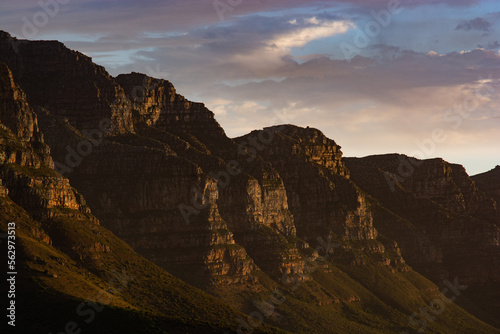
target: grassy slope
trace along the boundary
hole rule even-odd
[[[437,316],[431,312],[429,306],[431,301],[440,298],[440,291],[436,285],[413,270],[393,273],[389,268],[381,266],[374,261],[369,256],[365,256],[366,264],[361,266],[343,265],[320,261],[318,268],[310,273],[313,280],[297,283],[279,284],[267,277],[261,277],[261,281],[268,291],[235,291],[225,287],[214,288],[211,292],[222,297],[228,302],[248,314],[255,311],[266,314],[253,303],[272,302],[264,310],[272,310],[264,318],[272,325],[296,333],[398,333],[403,332],[416,333],[418,329],[425,327],[425,333],[500,333],[499,331],[475,318],[454,303],[445,303],[442,312],[436,309]],[[276,303],[269,291],[279,290],[285,299],[283,303]],[[424,315],[410,321],[410,315],[425,309],[433,320],[426,319]]]
[[[200,332],[214,333],[237,328],[235,320],[241,315],[213,297],[181,281],[133,252],[128,245],[94,222],[75,212],[76,218],[57,217],[41,223],[32,219],[26,212],[6,197],[0,199],[0,216],[2,233],[6,230],[7,222],[14,221],[17,225],[17,240],[18,294],[16,299],[19,306],[18,315],[18,328],[24,328],[28,333],[33,326],[41,332],[47,332],[51,330],[55,333],[63,330],[67,321],[74,321],[82,327],[94,333],[159,333],[163,330],[170,332]],[[97,241],[110,247],[110,251],[96,254],[87,247]],[[45,227],[52,238],[54,246],[39,241]],[[92,300],[106,306],[101,312],[101,306],[95,306],[97,310],[92,312]],[[95,313],[95,320],[87,324],[91,317],[90,313]],[[5,245],[3,241],[1,253],[5,253]],[[274,332],[265,327],[262,331]],[[77,307],[83,303],[78,313]]]

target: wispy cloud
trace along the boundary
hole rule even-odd
[[[308,25],[300,28],[291,30],[277,36],[273,39],[269,41],[270,45],[275,46],[280,49],[290,50],[293,47],[302,47],[312,41],[327,37],[330,37],[334,35],[344,33],[349,29],[355,26],[352,22],[346,21],[319,21],[315,16],[304,20]],[[295,20],[295,27],[297,24]]]

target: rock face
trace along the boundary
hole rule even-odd
[[[9,229],[9,236],[15,231],[15,240],[9,238],[9,250],[14,244],[15,261],[10,261],[11,270],[17,272],[15,284],[16,333],[55,332],[56,328],[68,328],[66,319],[76,319],[71,323],[74,329],[83,324],[85,329],[94,333],[109,333],[121,326],[120,332],[128,333],[147,332],[188,332],[218,333],[237,330],[236,318],[240,315],[226,304],[174,277],[137,254],[124,242],[100,225],[98,220],[92,215],[82,196],[69,183],[68,179],[54,171],[54,164],[39,128],[37,116],[29,104],[24,93],[14,81],[11,71],[4,63],[0,61],[0,229],[2,236],[7,235],[7,226],[15,229]],[[93,319],[99,319],[99,312],[105,312],[107,321],[86,321],[80,317],[93,300],[97,302]],[[265,325],[261,333],[276,332]],[[131,309],[140,310],[148,315],[139,315]],[[160,320],[153,325],[150,317]]]
[[[488,300],[488,295],[500,295],[498,287],[500,280],[500,221],[495,201],[480,190],[461,165],[451,164],[441,159],[420,160],[401,155],[392,154],[357,158],[346,158],[346,164],[351,173],[352,180],[384,207],[375,211],[374,224],[382,233],[396,240],[401,247],[403,256],[412,267],[437,282],[451,277],[459,277],[461,281],[473,287],[468,294],[473,299]],[[490,288],[485,295],[479,287],[496,282],[496,288]],[[489,310],[498,310],[498,304],[494,302],[488,306]]]
[[[314,240],[315,236],[329,234],[336,239],[351,240],[364,240],[376,238],[376,232],[372,225],[370,212],[366,209],[364,196],[359,193],[353,183],[348,181],[348,172],[341,159],[342,155],[340,148],[335,142],[327,138],[319,131],[315,129],[307,129],[286,125],[255,131],[236,140],[244,145],[248,142],[252,142],[252,138],[264,138],[266,131],[268,137],[273,137],[269,144],[261,143],[259,154],[272,164],[284,181],[290,208],[294,217],[299,235],[307,241]]]
[[[90,212],[82,196],[71,187],[68,180],[51,170],[54,164],[50,155],[50,150],[43,140],[43,136],[39,130],[37,118],[27,103],[26,95],[15,83],[11,71],[4,63],[0,63],[0,111],[0,129],[1,133],[0,142],[1,147],[0,158],[2,184],[11,198],[20,205],[31,208],[31,214],[37,217],[51,216],[50,208],[66,208],[78,210],[82,212]],[[33,170],[47,170],[51,176],[39,178],[35,172],[26,173]]]
[[[242,247],[235,244],[232,234],[219,214],[216,202],[218,195],[215,181],[205,174],[200,167],[188,160],[179,156],[165,143],[136,134],[132,120],[132,109],[136,113],[143,111],[136,107],[132,108],[132,103],[125,95],[123,88],[100,67],[92,63],[90,58],[65,48],[60,42],[37,42],[19,44],[17,52],[5,38],[0,45],[3,60],[13,69],[14,76],[28,94],[30,103],[39,107],[35,108],[40,118],[40,125],[47,134],[46,141],[51,147],[57,170],[67,175],[71,181],[90,201],[91,206],[104,225],[128,242],[138,251],[177,274],[203,281],[237,282],[256,281],[250,274],[255,266]],[[200,204],[207,210],[187,224],[177,207],[184,203],[190,203],[195,195],[190,190],[194,188],[201,189],[201,194],[210,193]],[[174,93],[174,103],[184,118],[200,109],[201,118],[209,114],[201,110],[203,105],[190,103]],[[167,122],[180,116],[171,114],[158,120]],[[137,124],[148,126],[139,115],[135,120]],[[144,117],[153,123],[154,115],[145,113]],[[165,115],[170,106],[161,102]],[[160,97],[170,99],[169,87],[167,94]],[[178,144],[186,144],[180,138],[176,138]],[[147,105],[149,101],[140,101]]]
[[[249,162],[239,151],[238,145],[226,136],[223,130],[215,120],[212,112],[205,108],[203,104],[186,101],[182,96],[176,94],[172,84],[164,80],[154,79],[141,74],[134,73],[127,75],[120,75],[116,79],[124,88],[131,100],[136,121],[137,134],[164,143],[174,150],[175,154],[195,163],[217,183],[216,187],[209,190],[207,197],[216,196],[220,213],[233,235],[236,242],[244,247],[261,269],[270,274],[277,275],[294,270],[300,272],[300,254],[289,238],[295,238],[295,228],[292,217],[288,209],[287,198],[280,177],[270,165],[261,160]],[[190,220],[200,215],[193,202],[193,198],[185,198],[179,208],[185,219]],[[275,187],[265,187],[265,183],[274,183]],[[204,190],[200,189],[198,194],[203,194]],[[138,91],[143,95],[133,94]]]
[[[341,243],[348,241],[360,241],[376,240],[377,232],[372,223],[372,215],[367,205],[365,196],[360,192],[354,183],[349,180],[349,173],[342,160],[342,153],[334,141],[327,138],[318,130],[309,128],[305,129],[290,125],[285,125],[262,129],[236,139],[243,148],[257,142],[252,148],[275,168],[282,179],[285,187],[290,210],[293,215],[297,232],[297,236],[312,246],[316,248],[318,237],[331,239]],[[348,246],[344,245],[340,248],[351,256],[341,253],[344,259],[336,258],[354,264],[360,261],[350,251]],[[376,249],[383,254],[383,245]],[[275,187],[281,184],[269,184],[268,187]]]
[[[177,93],[172,83],[165,80],[152,78],[140,73],[133,73],[129,74],[122,74],[114,79],[124,90],[131,102],[131,107],[133,111],[133,119],[134,123],[140,123],[166,130],[176,130],[175,132],[182,133],[201,134],[207,137],[212,136],[216,138],[224,135],[224,131],[214,119],[213,113],[206,109],[203,103],[198,103],[189,101]]]
[[[31,105],[49,109],[53,115],[67,118],[70,124],[77,128],[90,130],[98,128],[100,122],[104,117],[113,121],[115,131],[119,133],[131,128],[131,119],[129,103],[119,85],[114,82],[104,68],[93,63],[90,58],[78,52],[70,50],[58,41],[15,41],[3,31],[0,46],[2,53],[2,59],[13,72],[16,81],[29,96]]]
[[[496,208],[500,211],[500,167],[498,164],[495,168],[487,172],[471,176],[471,178],[476,184],[478,188],[482,191],[488,196],[495,200],[496,204]]]
[[[462,166],[448,163],[441,159],[419,160],[401,155],[382,155],[362,158],[347,158],[346,162],[353,181],[393,213],[408,221],[420,231],[417,235],[408,227],[408,233],[414,234],[415,239],[400,242],[403,247],[403,253],[410,263],[428,262],[428,264],[439,263],[441,268],[447,264],[454,268],[452,275],[458,275],[468,282],[478,282],[499,279],[499,268],[486,265],[494,257],[484,262],[481,274],[476,270],[478,265],[477,261],[479,254],[489,253],[486,249],[496,250],[500,244],[500,232],[497,219],[498,215],[494,201],[479,190],[468,176]],[[429,275],[439,278],[445,272],[436,272]],[[490,273],[484,276],[485,270]],[[470,248],[471,243],[475,246]]]

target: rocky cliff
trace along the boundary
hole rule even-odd
[[[205,108],[203,104],[186,101],[182,96],[176,94],[172,84],[164,80],[150,78],[142,74],[133,73],[126,75],[120,75],[116,79],[124,88],[132,102],[137,133],[144,137],[163,143],[174,150],[175,154],[195,163],[217,183],[217,187],[209,191],[212,195],[217,192],[219,212],[233,234],[237,243],[243,246],[261,268],[268,273],[277,275],[290,270],[295,264],[300,265],[300,256],[295,247],[289,248],[287,237],[295,237],[295,230],[292,217],[288,210],[286,195],[282,185],[269,190],[261,186],[267,182],[281,183],[280,177],[269,165],[262,161],[247,162],[238,150],[236,143],[227,137],[223,130],[215,120],[212,112]],[[192,193],[192,198],[186,198],[178,207],[187,224],[206,210],[202,207],[199,211],[193,203],[196,194]],[[273,249],[280,243],[286,251]],[[270,247],[262,247],[263,242]]]
[[[293,216],[297,231],[297,236],[315,248],[318,244],[317,237],[325,237],[340,243],[337,261],[345,261],[351,264],[363,263],[355,255],[347,241],[368,241],[377,239],[377,231],[372,224],[372,212],[367,208],[366,198],[349,179],[349,173],[342,159],[342,153],[339,146],[332,140],[327,138],[318,130],[310,128],[306,129],[290,125],[283,125],[252,132],[248,135],[235,139],[242,145],[247,145],[257,138],[268,138],[266,142],[262,142],[256,149],[259,155],[271,163],[283,180],[289,205],[289,209]],[[379,243],[376,247],[371,244],[364,251],[384,254],[384,246]],[[405,270],[403,258],[399,258],[391,264],[401,270]],[[277,186],[270,183],[270,187]]]
[[[397,241],[401,246],[403,255],[409,264],[417,270],[437,282],[450,277],[458,277],[472,288],[467,292],[472,299],[487,300],[489,295],[498,295],[500,291],[496,282],[500,282],[500,222],[495,201],[480,190],[466,173],[462,166],[449,163],[441,159],[420,160],[402,155],[394,154],[345,159],[347,166],[351,173],[352,180],[373,197],[376,202],[383,207],[375,210],[374,224],[381,232]],[[491,301],[484,312],[493,314],[498,308],[498,303]]]
[[[488,196],[495,200],[496,204],[496,208],[500,211],[500,167],[498,164],[495,168],[487,172],[471,176],[471,178],[476,184],[478,188],[482,191]]]
[[[59,208],[67,208],[85,212],[90,212],[82,196],[71,187],[68,180],[53,171],[54,164],[50,155],[50,150],[43,140],[43,136],[39,129],[37,118],[28,104],[25,94],[14,81],[11,71],[4,63],[0,63],[0,107],[2,111],[0,115],[0,130],[2,134],[1,141],[2,151],[0,155],[1,173],[3,186],[7,188],[10,197],[20,205],[31,208],[31,214],[36,217],[51,216],[50,209]],[[36,178],[38,171],[44,171],[51,177]]]
[[[99,128],[99,123],[104,117],[113,121],[115,131],[119,133],[131,128],[131,115],[127,112],[130,108],[122,90],[119,85],[114,82],[104,68],[93,63],[90,58],[81,53],[68,49],[61,43],[57,41],[39,41],[27,42],[17,41],[5,32],[1,32],[0,45],[2,52],[2,59],[13,72],[17,83],[21,85],[24,91],[28,93],[32,105],[50,109],[53,115],[66,117],[70,124],[79,129],[94,129]],[[75,83],[70,85],[64,83]]]
[[[218,196],[215,182],[194,163],[178,155],[166,143],[136,134],[131,113],[139,111],[126,96],[123,88],[100,67],[92,63],[90,58],[66,48],[59,42],[45,42],[23,43],[15,51],[8,39],[3,39],[0,45],[3,59],[13,71],[16,80],[28,94],[30,103],[37,106],[37,114],[56,163],[56,170],[68,176],[70,180],[90,201],[90,205],[103,224],[132,245],[136,250],[176,273],[194,279],[209,282],[214,279],[222,282],[233,281],[255,281],[249,274],[253,269],[252,260],[247,257],[245,250],[236,244],[226,224],[220,217],[216,202]],[[188,225],[177,208],[184,203],[191,203],[195,198],[192,189],[201,190],[200,203],[206,210],[203,215],[193,218]],[[170,92],[174,97],[173,105],[180,107],[181,120],[190,123],[183,118],[193,114],[202,114],[201,119],[209,113],[200,110],[200,104],[191,104],[167,88],[166,98],[170,101]],[[160,123],[179,118],[177,114],[168,119],[160,116]],[[138,124],[147,124],[140,116],[133,119]],[[143,117],[154,119],[152,111]],[[162,108],[167,110],[169,106],[161,101]],[[148,100],[137,97],[146,105]]]
[[[4,63],[0,63],[0,226],[2,235],[7,232],[7,224],[15,227],[15,240],[9,238],[10,247],[14,246],[15,257],[10,271],[17,272],[15,284],[15,298],[9,297],[16,304],[15,333],[56,332],[66,331],[69,327],[99,333],[108,333],[113,331],[142,333],[187,332],[219,333],[225,330],[236,330],[238,325],[236,319],[242,315],[214,298],[174,277],[137,254],[121,240],[100,225],[98,220],[91,213],[82,195],[70,186],[68,179],[53,170],[54,164],[39,128],[37,117],[27,101],[25,94],[14,81],[11,71]],[[2,253],[8,254],[3,238],[0,242]],[[261,332],[276,332],[265,325]],[[2,283],[7,279],[2,272]]]

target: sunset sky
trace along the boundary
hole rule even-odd
[[[345,157],[397,152],[422,158],[441,157],[448,161],[463,164],[471,175],[486,171],[500,163],[500,1],[463,0],[419,1],[372,0],[330,1],[263,0],[123,1],[60,0],[22,1],[7,0],[0,3],[0,28],[21,39],[56,39],[89,56],[113,75],[135,71],[170,80],[179,93],[191,100],[204,102],[231,138],[259,128],[284,123],[316,127],[340,144]]]

